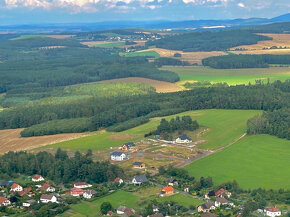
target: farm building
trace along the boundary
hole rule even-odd
[[[135,185],[141,185],[143,183],[149,182],[148,181],[147,177],[143,175],[144,176],[136,176],[132,179],[132,183]]]
[[[215,209],[216,207],[215,208],[214,204],[210,203],[203,203],[205,204],[200,204],[202,205],[198,206],[198,212],[210,212],[210,211]]]
[[[44,179],[41,175],[37,174],[35,174],[32,178],[33,183],[34,182],[37,182],[44,181]]]
[[[87,182],[77,182],[79,183],[74,183],[74,188],[81,188],[82,189],[92,187],[92,185],[90,184],[85,183]]]
[[[176,139],[176,143],[181,144],[187,144],[192,142],[192,139],[185,135],[183,135],[181,136]]]
[[[264,210],[264,211],[267,217],[268,216],[273,217],[277,216],[281,216],[281,212],[278,208],[274,207],[266,207]]]
[[[164,187],[160,193],[161,198],[162,197],[165,196],[169,196],[173,194],[174,194],[174,188],[171,186],[167,186],[165,187]]]
[[[112,161],[122,161],[126,159],[127,158],[126,154],[125,154],[121,152],[112,152],[110,155]]]
[[[9,206],[11,203],[6,197],[0,197],[0,206]]]
[[[51,195],[43,194],[42,196],[41,194],[40,201],[43,203],[56,203],[57,202],[57,198],[53,195]]]
[[[146,166],[145,163],[141,162],[134,162],[133,164],[133,168],[140,169],[146,168],[144,167]]]
[[[135,143],[131,142],[129,142],[122,145],[122,150],[125,151],[135,151],[136,149],[136,147]]]

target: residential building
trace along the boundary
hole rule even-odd
[[[160,196],[163,196],[161,197],[165,196],[169,196],[173,194],[174,194],[174,188],[171,186],[167,186],[163,188],[160,194]]]
[[[112,152],[110,155],[112,161],[122,161],[126,159],[127,158],[126,154],[125,154],[121,152]]]
[[[268,216],[273,217],[277,216],[281,216],[281,212],[278,208],[274,207],[266,207],[264,210],[264,211],[267,217]]]
[[[215,202],[215,206],[218,207],[222,206],[220,205],[225,205],[234,206],[233,202],[229,201],[226,199],[222,197],[217,197]]]
[[[13,183],[10,187],[10,191],[15,192],[19,192],[23,191],[23,187],[16,183]]]
[[[74,184],[74,188],[79,188],[83,189],[88,188],[93,186],[90,184],[85,183],[87,182],[79,182]]]
[[[36,201],[32,199],[30,200],[25,201],[27,202],[23,202],[22,206],[25,207],[29,207],[34,203],[36,203]]]
[[[11,203],[6,197],[0,197],[0,206],[9,206]]]
[[[144,169],[146,165],[144,164],[146,163],[140,162],[134,162],[133,164],[133,168],[140,169]]]
[[[208,192],[206,195],[205,193],[205,198],[208,199],[210,199],[210,197],[215,197],[215,192],[213,191]]]
[[[48,192],[55,192],[56,189],[50,185],[46,183],[43,183],[40,188],[42,190]]]
[[[203,203],[205,204],[200,204],[202,205],[198,206],[198,212],[210,212],[210,211],[215,209],[216,207],[215,208],[214,204],[210,203]]]
[[[192,139],[185,135],[183,135],[179,137],[175,140],[176,143],[181,144],[187,144],[192,142]]]
[[[57,202],[57,198],[53,195],[43,194],[42,196],[41,194],[40,201],[43,203],[56,203]]]
[[[121,184],[124,183],[123,179],[122,179],[119,177],[117,177],[113,182],[113,183],[117,183]]]
[[[155,213],[151,215],[146,216],[149,217],[163,217],[165,216],[161,213]]]
[[[72,188],[70,191],[70,195],[77,197],[81,196],[83,193],[83,189],[79,188]]]
[[[83,197],[87,199],[91,199],[97,192],[94,190],[86,190],[84,191],[83,192]]]
[[[33,182],[37,182],[44,181],[44,179],[41,175],[37,174],[35,174],[34,176],[33,174],[32,180]]]
[[[225,197],[225,196],[229,198],[231,197],[231,192],[228,191],[223,188],[219,189],[216,193],[215,191],[215,196],[218,197]]]
[[[172,178],[168,178],[165,182],[167,185],[174,186],[178,186],[178,181],[176,179],[171,177]]]
[[[133,142],[129,142],[122,145],[122,150],[125,151],[135,151],[136,150],[136,146]]]
[[[143,183],[148,182],[148,180],[146,176],[142,175],[143,176],[136,176],[132,179],[132,183],[135,185],[141,185]]]

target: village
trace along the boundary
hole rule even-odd
[[[151,173],[148,169],[153,167],[142,161],[134,161],[134,157],[131,166],[130,176],[116,178],[112,181],[102,184],[88,183],[83,180],[64,185],[55,183],[38,174],[28,177],[19,177],[17,181],[11,180],[0,182],[1,192],[0,200],[1,212],[6,213],[32,213],[43,206],[54,204],[48,207],[52,217],[68,210],[71,204],[76,204],[82,201],[94,201],[112,194],[119,191],[138,191],[142,189],[158,188],[160,190],[154,194],[154,198],[168,198],[163,204],[156,199],[149,203],[150,208],[143,212],[137,211],[132,207],[121,204],[117,208],[111,205],[107,208],[101,209],[100,213],[96,212],[96,216],[120,216],[124,217],[135,216],[144,216],[145,212],[147,217],[159,217],[176,215],[187,216],[218,217],[220,213],[226,213],[231,215],[221,215],[224,216],[231,216],[242,217],[241,214],[245,208],[245,204],[248,198],[245,199],[245,193],[237,193],[238,191],[235,183],[226,184],[223,186],[214,186],[211,177],[203,178],[202,176],[199,181],[190,176],[182,169],[170,166],[166,169],[162,164],[158,169],[154,167],[155,173]],[[116,164],[128,161],[133,155],[138,150],[139,146],[133,142],[128,142],[119,147],[119,151],[114,151],[110,153],[110,159],[111,163]],[[274,205],[272,206],[265,206],[254,211],[254,216],[269,216],[273,217],[286,215],[287,210],[281,210]],[[170,198],[175,195],[181,195],[193,201],[191,205],[187,208],[182,206],[182,200],[180,203],[179,211],[168,211],[171,205]],[[175,141],[163,141],[177,146],[195,148],[190,137],[183,135],[178,137]],[[164,209],[164,204],[168,204],[168,208]],[[228,189],[233,189],[234,193]],[[158,138],[153,141],[158,141]]]

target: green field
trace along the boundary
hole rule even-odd
[[[243,189],[254,188],[280,189],[278,188],[290,189],[290,141],[277,138],[273,136],[265,135],[256,135],[254,136],[248,136],[227,148],[219,152],[197,161],[186,167],[190,174],[196,177],[207,176],[212,176],[215,184],[219,184],[228,181],[236,180]]]
[[[210,128],[210,130],[202,135],[200,139],[207,140],[204,144],[200,145],[201,148],[209,149],[207,148],[215,149],[228,144],[246,132],[246,124],[247,120],[257,114],[261,114],[261,111],[245,110],[218,110],[214,109],[212,110],[206,110],[190,111],[179,114],[179,116],[188,115],[192,116],[192,118],[197,120],[200,125]],[[160,118],[154,118],[149,122],[140,126],[118,133],[99,131],[89,136],[46,146],[45,148],[56,148],[60,147],[64,149],[74,151],[78,150],[83,151],[87,151],[87,149],[91,149],[97,151],[120,145],[131,140],[136,141],[140,140],[147,133],[156,129],[160,122]],[[109,138],[112,134],[119,135],[132,135],[133,138],[125,140],[113,140]],[[169,119],[177,115],[175,115],[165,117]]]
[[[129,57],[144,56],[148,56],[158,58],[161,56],[155,51],[145,51],[143,52],[134,52],[124,53],[120,53],[121,56]]]
[[[13,38],[10,40],[15,40],[30,39],[38,38],[45,37],[49,37],[46,35],[42,35],[34,34],[36,35],[32,34],[27,34],[25,35],[20,35],[19,37]]]
[[[283,81],[290,78],[290,67],[282,67],[260,68],[236,69],[215,69],[207,67],[199,66],[187,66],[183,67],[173,66],[163,66],[162,69],[176,72],[179,76],[181,81],[193,80],[194,81],[209,81],[213,83],[220,83],[225,82],[230,85],[243,84],[248,84],[250,81],[253,85],[255,82],[255,80],[262,80],[267,82],[268,78],[272,81],[279,80]]]
[[[93,44],[90,46],[95,47],[106,48],[110,48],[119,47],[125,45],[125,42],[111,42],[107,43],[108,42],[104,43],[99,43]]]

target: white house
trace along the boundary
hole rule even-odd
[[[277,216],[281,216],[281,212],[278,208],[274,207],[266,207],[264,210],[264,211],[267,217],[268,216],[273,217]]]
[[[112,161],[122,161],[126,159],[127,158],[126,154],[125,154],[121,152],[112,152],[110,155]]]
[[[192,142],[192,139],[186,136],[187,135],[183,135],[181,136],[176,139],[176,143],[183,144],[187,144]]]
[[[229,201],[226,199],[222,197],[218,198],[220,197],[216,198],[215,205],[215,207],[220,207],[221,205],[225,205],[234,206],[234,204],[230,201]]]
[[[211,210],[215,210],[216,206],[215,208],[214,204],[210,203],[205,203],[203,204],[202,204],[197,208],[198,212],[210,212]]]
[[[90,184],[85,183],[87,182],[79,182],[74,184],[74,188],[81,188],[82,189],[92,187],[92,185]]]
[[[23,202],[22,206],[25,207],[30,207],[33,203],[37,202],[36,201],[32,199],[33,200],[29,200],[25,202]]]
[[[91,199],[97,192],[94,190],[85,190],[83,193],[83,197],[87,199]]]
[[[43,194],[42,196],[41,194],[40,201],[43,203],[47,203],[51,202],[52,203],[56,203],[57,202],[57,198],[53,195],[51,195]]]
[[[123,182],[124,184],[124,180],[118,177],[112,182],[115,183],[119,183],[120,186]]]
[[[141,185],[143,183],[148,182],[148,180],[146,176],[142,175],[143,176],[136,176],[132,179],[132,183],[135,185]]]
[[[15,192],[19,192],[23,191],[23,187],[16,183],[13,183],[10,188],[10,191]]]
[[[43,183],[40,188],[42,189],[40,190],[43,190],[47,192],[55,192],[55,188],[46,183]]]
[[[44,179],[41,175],[35,174],[32,178],[33,183],[34,182],[37,182],[44,181]]]
[[[9,206],[11,203],[6,197],[0,197],[0,206]]]

